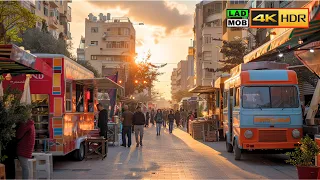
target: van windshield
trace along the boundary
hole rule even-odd
[[[245,87],[243,88],[242,99],[242,107],[245,108],[298,108],[299,106],[299,102],[298,98],[299,98],[297,90],[298,89],[294,86],[270,86],[266,87]]]

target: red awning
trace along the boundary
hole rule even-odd
[[[15,45],[0,45],[0,73],[2,74],[6,73],[17,74],[39,74],[41,73],[46,75],[50,77],[52,77],[52,69],[47,63],[40,59],[38,59],[33,55]]]

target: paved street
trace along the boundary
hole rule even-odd
[[[285,163],[283,155],[260,155],[256,154],[244,155],[242,161],[235,161],[232,154],[226,152],[224,142],[205,143],[204,144],[193,139],[186,133],[179,129],[175,129],[173,134],[169,134],[167,129],[163,132],[161,136],[157,137],[155,133],[155,127],[151,127],[146,129],[145,133],[144,146],[137,148],[133,145],[130,149],[122,147],[109,147],[109,152],[108,156],[105,160],[97,159],[92,159],[87,161],[77,162],[71,161],[66,158],[61,158],[55,159],[54,168],[54,178],[57,179],[148,179],[297,179],[297,174],[294,167]]]

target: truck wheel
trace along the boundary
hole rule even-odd
[[[235,142],[233,147],[234,149],[233,148],[235,159],[236,160],[240,160],[241,158],[241,150],[238,146],[238,142],[235,140],[234,139]]]
[[[226,140],[226,148],[227,152],[231,153],[232,151],[233,153],[233,148],[231,144],[228,142],[227,138],[225,138]],[[226,135],[225,137],[227,137]]]
[[[74,153],[74,156],[75,160],[80,161],[82,161],[84,159],[85,155],[85,150],[84,143],[81,143],[79,149],[76,149]]]

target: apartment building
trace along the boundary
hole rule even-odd
[[[80,40],[79,47],[78,49],[77,47],[77,61],[85,61],[85,39],[82,35]]]
[[[177,85],[179,90],[188,90],[187,87],[188,68],[188,61],[182,60],[178,63],[177,68]]]
[[[62,38],[66,40],[71,40],[70,23],[72,19],[71,12],[71,7],[67,5],[73,1],[69,0],[51,0],[39,1],[31,0],[27,0],[25,1],[20,1],[21,5],[28,9],[42,19],[42,21],[37,22],[36,27],[40,28],[41,29],[44,24],[48,27],[48,31],[57,39]]]
[[[186,57],[188,66],[187,69],[188,67],[187,80],[187,88],[188,90],[194,87],[194,48],[192,47],[188,47],[188,53],[187,57]]]
[[[174,68],[171,75],[171,92],[172,98],[173,100],[173,95],[177,93],[179,90],[178,84],[177,81],[177,68]]]
[[[213,81],[219,76],[219,73],[213,73],[206,70],[207,68],[211,68],[216,69],[220,67],[218,62],[222,57],[219,49],[221,45],[221,41],[218,40],[222,38],[222,11],[224,8],[224,1],[203,1],[196,5],[194,17],[194,37],[195,41],[194,48],[194,74],[195,86],[210,86]]]
[[[84,51],[85,60],[90,62],[91,65],[103,76],[107,76],[114,75],[117,71],[119,74],[119,82],[126,83],[128,78],[128,63],[134,60],[135,52],[135,30],[132,23],[129,18],[125,17],[119,18],[115,17],[111,18],[111,14],[109,12],[106,16],[100,13],[98,18],[91,13],[90,13],[85,20],[85,24]]]

